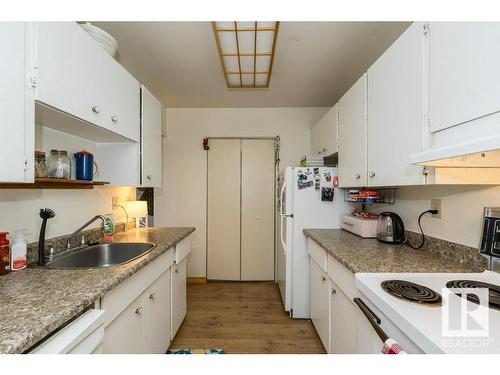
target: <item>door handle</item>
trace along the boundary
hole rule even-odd
[[[359,298],[354,298],[353,300],[368,320],[371,325],[381,340],[385,343],[389,337],[383,330],[380,326],[381,322],[380,318],[376,314]]]

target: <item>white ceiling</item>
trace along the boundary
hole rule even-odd
[[[118,59],[136,78],[142,82],[168,107],[320,107],[333,105],[340,97],[394,40],[409,26],[409,22],[282,22],[279,29],[274,65],[269,89],[227,89],[225,82],[210,22],[93,22],[115,37],[119,45]]]

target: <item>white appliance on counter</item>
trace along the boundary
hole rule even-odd
[[[323,228],[340,229],[340,217],[349,211],[349,207],[339,189],[334,188],[333,201],[322,201],[322,189],[316,189],[314,180],[311,187],[309,183],[299,179],[306,172],[313,172],[316,167],[287,167],[280,179],[279,224],[277,228],[278,249],[277,254],[277,279],[285,310],[294,318],[310,318],[310,273],[309,258],[307,250],[307,239],[303,232],[304,228]],[[337,168],[319,167],[319,174],[330,173],[333,177],[337,175]]]
[[[355,275],[355,283],[359,292],[359,298],[355,298],[355,302],[363,313],[358,315],[358,353],[380,353],[383,343],[380,335],[395,339],[407,353],[419,353],[484,354],[491,353],[500,354],[500,274],[490,271],[479,273],[361,273]],[[461,291],[473,292],[476,287],[484,287],[485,283],[489,283],[489,305],[482,306],[472,302],[475,294],[470,294],[467,299],[450,292]],[[488,329],[484,329],[485,318],[488,323]]]

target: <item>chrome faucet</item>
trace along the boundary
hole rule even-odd
[[[107,224],[106,223],[106,218],[102,215],[97,215],[84,224],[79,228],[69,235],[67,239],[66,248],[69,249],[71,248],[71,240],[72,240],[81,232],[91,224],[94,222],[99,219],[102,221],[101,225],[101,229],[103,230]],[[81,241],[81,245],[85,245],[85,240],[83,235],[82,237]]]

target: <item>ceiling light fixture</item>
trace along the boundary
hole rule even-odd
[[[236,21],[234,22],[212,22],[212,26],[226,83],[228,88],[268,88],[271,76],[272,68],[274,59],[279,22],[262,22],[258,21],[244,22]]]

